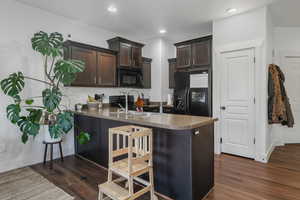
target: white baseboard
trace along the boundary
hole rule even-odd
[[[264,163],[268,163],[272,153],[277,145],[274,144],[276,143],[272,144],[268,150],[265,154],[260,154],[262,155],[257,158],[256,157],[256,161],[258,161]]]

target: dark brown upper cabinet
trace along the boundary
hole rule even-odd
[[[97,84],[103,86],[116,86],[116,78],[117,76],[116,71],[117,73],[116,66],[116,56],[111,54],[99,52],[97,54],[97,63],[98,61],[97,68],[97,76],[98,74]]]
[[[119,55],[120,65],[126,67],[130,67],[132,63],[131,56],[132,58],[132,54],[131,45],[123,43],[120,43],[120,48]]]
[[[174,89],[175,87],[175,78],[174,78],[176,70],[177,60],[176,58],[171,58],[173,59],[168,59],[169,65],[169,87],[170,89]]]
[[[209,40],[207,41],[197,42],[193,44],[192,45],[192,65],[199,66],[206,66],[211,64],[211,41]]]
[[[89,45],[72,41],[67,41],[64,43],[65,49],[64,57],[67,59],[74,59],[83,61],[85,64],[85,68],[84,72],[77,73],[75,81],[70,86],[77,86],[98,87],[112,87],[116,86],[116,80],[117,76],[116,71],[117,71],[116,67],[117,61],[117,52],[109,49],[106,49]]]
[[[77,73],[76,78],[76,79],[72,84],[83,86],[88,86],[96,84],[96,77],[97,67],[96,69],[97,61],[97,52],[93,50],[86,49],[78,47],[71,47],[71,59],[74,59],[83,61],[85,64],[85,68],[84,72]]]
[[[116,37],[109,40],[107,40],[110,49],[111,49],[118,52],[118,56],[117,67],[120,68],[142,68],[142,49],[144,45],[140,43],[128,40],[124,38],[118,37]]]
[[[138,68],[143,65],[141,65],[142,61],[142,48],[134,46],[132,46],[132,67],[137,68]]]
[[[177,49],[177,61],[176,68],[179,70],[184,70],[190,68],[200,68],[202,67],[211,65],[212,55],[211,56],[212,46],[212,36],[207,36],[205,37],[199,38],[182,42],[178,43],[175,44],[175,45]]]
[[[152,59],[143,57],[142,60],[142,64],[143,62],[142,66],[144,67],[142,67],[143,77],[143,88],[150,89],[151,87],[151,65]]]
[[[191,45],[182,45],[177,47],[177,68],[186,68],[191,66],[191,58],[192,52]]]

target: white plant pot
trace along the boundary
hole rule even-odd
[[[49,127],[48,126],[44,126],[45,131],[43,132],[45,133],[44,136],[44,141],[48,143],[53,143],[61,141],[62,139],[61,137],[57,138],[52,138],[49,131]]]

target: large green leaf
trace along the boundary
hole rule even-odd
[[[43,55],[51,56],[55,57],[58,56],[62,56],[63,46],[63,38],[62,34],[55,32],[50,34],[50,35],[42,31],[39,32],[34,34],[33,38],[31,40],[32,44],[32,48],[36,51],[41,53]]]
[[[56,123],[52,125],[49,125],[49,130],[51,138],[57,139],[57,138],[61,137],[64,133],[63,129],[61,128],[59,124]]]
[[[21,109],[19,104],[11,104],[9,105],[8,105],[6,110],[7,112],[7,118],[14,124],[16,124],[20,118],[20,115],[19,117],[21,110]]]
[[[73,126],[73,114],[71,112],[65,111],[67,112],[59,113],[57,116],[57,120],[56,122],[59,127],[63,130],[63,132],[67,134],[72,128]]]
[[[27,109],[27,110],[29,113],[28,117],[26,118],[32,122],[36,123],[40,123],[40,122],[43,112],[41,109]]]
[[[90,140],[90,134],[86,132],[82,132],[84,131],[80,132],[80,134],[76,137],[79,143],[79,144],[84,145],[82,144],[87,144]]]
[[[23,133],[21,138],[23,143],[26,144],[28,140],[28,134],[27,133]]]
[[[48,88],[44,90],[43,90],[42,94],[43,98],[43,103],[48,112],[53,112],[59,105],[61,101],[62,95],[62,94],[58,88],[54,88],[50,89]]]
[[[11,97],[15,97],[23,90],[24,86],[24,77],[22,73],[23,72],[12,73],[8,78],[2,80],[0,84],[1,84],[1,88],[5,94],[11,96]]]
[[[21,119],[17,122],[17,123],[20,128],[21,132],[23,132],[23,134],[31,135],[31,136],[35,137],[39,132],[40,128],[40,124],[37,123],[32,121],[28,118],[24,116],[23,116],[19,118]]]
[[[76,73],[81,72],[83,72],[85,68],[85,66],[84,62],[77,60],[60,60],[56,62],[54,70],[55,75],[56,79],[58,79],[63,83],[67,85],[71,84],[75,79],[76,77]]]

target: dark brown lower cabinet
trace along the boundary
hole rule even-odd
[[[183,130],[174,130],[151,127],[153,131],[153,162],[155,185],[155,191],[176,200],[198,200],[203,199],[214,186],[214,125],[212,124],[193,129]],[[75,137],[79,134],[81,130],[91,132],[91,141],[87,144],[81,146],[75,138],[75,152],[77,156],[80,156],[106,167],[108,166],[108,134],[109,128],[132,124],[115,120],[111,120],[100,118],[89,117],[83,115],[75,114]]]

